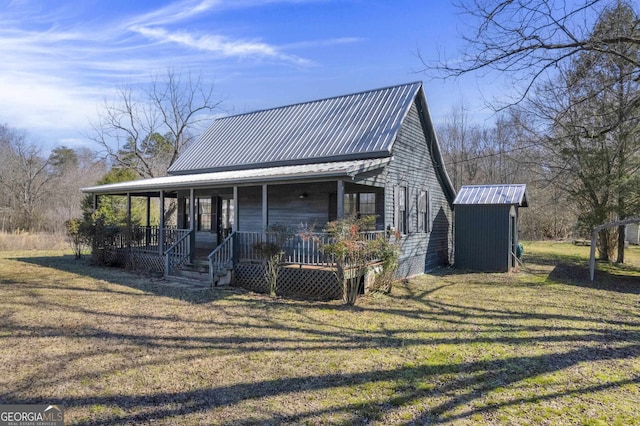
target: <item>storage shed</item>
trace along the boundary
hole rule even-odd
[[[503,185],[473,185],[463,186],[454,201],[455,231],[455,266],[465,270],[505,272],[516,265],[515,255],[518,242],[518,230],[519,208],[528,206],[526,190],[526,184],[508,184]]]

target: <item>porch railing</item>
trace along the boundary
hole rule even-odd
[[[146,251],[157,250],[159,246],[160,230],[159,226],[134,226],[128,230],[125,228],[120,228],[120,231],[115,234],[114,244],[115,248],[131,248]],[[164,247],[168,247],[175,243],[181,237],[184,232],[189,230],[178,229],[174,227],[163,227],[164,239]]]
[[[236,232],[231,232],[219,246],[208,255],[209,268],[210,280],[211,284],[215,284],[216,275],[233,267],[234,257],[234,242],[236,238]]]
[[[322,248],[325,244],[331,243],[332,238],[329,234],[323,233],[313,233],[302,236],[298,235],[289,236],[285,241],[281,242],[281,247],[284,253],[283,259],[284,263],[293,264],[325,266],[331,266],[335,264],[333,256],[324,252]],[[251,232],[236,232],[236,252],[238,261],[259,261],[263,260],[260,254],[259,245],[263,243],[275,243],[277,239],[276,235],[271,233]],[[363,233],[365,240],[369,241],[381,238],[385,238],[385,231],[368,231]]]
[[[183,265],[186,261],[190,259],[192,250],[191,245],[191,233],[195,231],[190,230],[176,229],[174,235],[177,239],[165,252],[165,275],[170,275],[173,270]]]

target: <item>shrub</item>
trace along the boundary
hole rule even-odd
[[[265,268],[264,275],[267,286],[269,290],[269,294],[274,298],[277,294],[277,281],[282,262],[284,255],[284,247],[287,241],[293,234],[292,230],[287,225],[281,224],[272,224],[267,229],[267,241],[256,243],[253,248],[262,259]]]
[[[372,222],[376,219],[371,216],[357,218],[353,216],[331,222],[327,226],[327,231],[330,236],[330,242],[323,245],[325,253],[333,255],[336,268],[336,278],[342,283],[343,293],[343,304],[354,305],[357,298],[361,281],[366,271],[367,265],[374,260],[381,260],[383,264],[383,270],[378,279],[381,291],[390,291],[395,271],[398,265],[398,246],[387,238],[380,238],[371,240],[366,238],[362,231],[372,228]]]

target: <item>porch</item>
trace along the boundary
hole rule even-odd
[[[280,245],[284,254],[284,271],[296,270],[306,275],[291,280],[296,284],[312,281],[318,282],[318,289],[334,281],[333,260],[320,249],[330,236],[321,233],[328,222],[349,215],[369,216],[376,218],[367,238],[384,236],[387,199],[382,171],[390,159],[373,159],[198,174],[194,175],[173,176],[105,185],[82,189],[94,195],[94,207],[98,208],[104,197],[123,197],[126,201],[127,216],[125,230],[113,244],[114,255],[122,258],[122,263],[131,267],[170,276],[187,274],[210,284],[234,283],[252,289],[263,282],[263,261],[256,249],[259,244],[272,242],[268,230],[275,225],[286,226],[294,231]],[[132,207],[135,203],[138,217],[132,217]],[[281,282],[285,283],[288,272],[284,272]]]
[[[333,256],[324,252],[322,247],[332,242],[330,236],[325,233],[288,234],[285,239],[274,233],[232,231],[223,242],[210,252],[192,245],[193,230],[150,226],[126,228],[115,235],[110,256],[131,268],[168,276],[184,276],[184,271],[199,271],[195,275],[208,285],[231,284],[260,292],[267,291],[264,275],[265,258],[260,249],[264,243],[276,244],[282,254],[282,267],[279,278],[279,293],[284,294],[309,296],[322,299],[335,299],[341,296],[342,289],[335,276],[335,260]],[[386,237],[386,231],[368,231],[362,233],[365,240],[374,240]],[[375,265],[378,259],[372,258],[366,261],[371,265]]]

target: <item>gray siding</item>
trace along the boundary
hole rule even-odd
[[[262,186],[253,186],[249,187],[238,187],[238,222],[237,227],[238,231],[253,232],[259,232],[263,231],[262,220]]]
[[[385,217],[387,226],[394,227],[395,210],[394,190],[398,184],[408,187],[408,234],[402,237],[400,263],[398,277],[405,277],[426,272],[449,262],[452,249],[452,212],[451,205],[445,194],[443,183],[436,171],[430,148],[434,140],[427,140],[424,127],[431,123],[423,123],[418,112],[418,106],[414,102],[405,119],[393,147],[393,158],[387,168],[387,182],[385,190]],[[429,192],[431,205],[430,212],[431,232],[417,232],[418,221],[417,196],[422,189]],[[432,135],[429,130],[426,135]]]
[[[303,184],[275,185],[268,187],[268,224],[286,224],[297,229],[314,229],[319,232],[324,228],[329,218],[329,195],[337,192],[337,182],[319,182]],[[299,198],[304,194],[305,198]]]
[[[455,205],[455,263],[457,268],[478,271],[496,271],[503,272],[509,270],[509,260],[510,246],[509,235],[510,217],[509,213],[511,205]]]
[[[319,232],[324,228],[329,218],[330,193],[336,194],[337,186],[335,182],[312,182],[305,184],[293,184],[267,185],[268,224],[287,224],[296,229],[314,229]],[[245,232],[263,232],[262,205],[262,186],[238,187],[239,222],[237,230]]]

